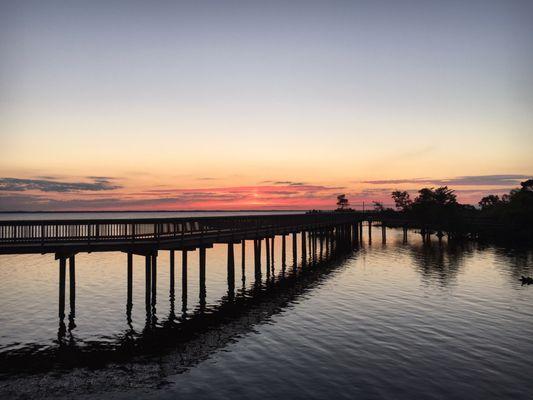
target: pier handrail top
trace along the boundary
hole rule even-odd
[[[254,220],[269,219],[283,217],[302,217],[333,216],[354,215],[361,214],[361,212],[346,212],[322,211],[314,213],[307,213],[303,212],[299,213],[267,214],[260,214],[262,215],[253,214],[209,216],[185,217],[169,217],[147,218],[125,218],[71,219],[43,219],[21,220],[0,220],[0,225],[6,226],[21,225],[73,225],[96,224],[135,224],[174,223],[178,223],[198,221],[234,220],[239,220],[244,218],[250,220]]]

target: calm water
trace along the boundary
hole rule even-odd
[[[172,309],[168,253],[159,252],[156,319],[146,314],[144,286],[144,258],[134,257],[134,290],[131,326],[126,316],[126,255],[119,253],[79,254],[76,259],[77,288],[75,326],[58,331],[58,266],[52,255],[0,256],[0,354],[4,371],[22,360],[28,367],[65,353],[76,360],[75,365],[30,373],[4,372],[0,380],[1,398],[46,396],[71,398],[84,392],[84,398],[137,398],[294,399],[326,398],[397,399],[527,399],[533,394],[533,286],[520,286],[519,275],[533,275],[533,252],[468,243],[461,245],[434,242],[424,245],[415,233],[410,233],[408,243],[402,243],[402,231],[389,230],[386,244],[381,243],[381,228],[375,228],[372,245],[365,239],[361,247],[346,256],[319,266],[293,269],[291,240],[287,240],[287,268],[282,278],[280,238],[276,238],[274,270],[268,273],[264,264],[260,282],[254,279],[252,244],[247,241],[245,275],[242,281],[240,246],[236,246],[236,300],[228,301],[225,244],[207,250],[207,310],[199,315],[198,252],[189,252],[187,295],[183,298],[180,253],[176,253],[176,290]],[[96,363],[90,355],[97,352],[104,362]]]

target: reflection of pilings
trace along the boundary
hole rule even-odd
[[[200,302],[200,311],[203,312],[206,306],[206,248],[202,246],[199,250],[199,270]]]
[[[362,243],[363,237],[363,223],[361,220],[358,224],[359,228],[359,239]]]
[[[368,222],[368,243],[371,244],[372,238],[372,222],[370,219]]]
[[[182,314],[185,318],[187,311],[187,285],[188,287],[187,280],[187,250],[183,250],[182,253]]]
[[[232,243],[228,243],[227,266],[227,270],[228,292],[228,298],[233,300],[235,291],[235,274],[234,251],[234,246]]]
[[[292,233],[292,244],[293,262],[293,267],[296,268],[297,266],[297,235],[296,233]]]
[[[306,250],[306,232],[304,231],[302,231],[301,236],[302,254],[302,265],[305,266],[307,261],[306,258],[307,257]]]
[[[66,269],[66,257],[60,257],[59,260],[59,317],[62,321],[65,316],[65,291]]]
[[[408,237],[408,230],[407,226],[404,226],[403,229],[403,242],[406,243],[407,243]]]

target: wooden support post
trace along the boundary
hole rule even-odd
[[[70,317],[72,320],[75,316],[75,302],[76,294],[75,271],[75,256],[73,255],[69,257],[69,286],[70,308]]]
[[[241,243],[241,267],[242,271],[241,272],[241,277],[243,288],[244,290],[246,280],[245,273],[245,240],[243,239]]]
[[[183,250],[182,253],[182,314],[185,318],[187,311],[187,290],[188,286],[187,279],[187,275],[188,271],[187,266],[187,250]]]
[[[292,233],[292,240],[293,258],[293,267],[296,268],[297,266],[297,235],[296,233]]]
[[[266,263],[267,271],[268,273],[270,270],[270,241],[269,237],[266,237],[265,242],[266,259]]]
[[[254,239],[253,242],[254,261],[254,267],[256,266],[258,262],[258,258],[257,256],[258,252],[257,247],[257,239]]]
[[[305,266],[307,262],[306,243],[306,232],[304,231],[303,230],[301,234],[302,254],[302,265]]]
[[[151,289],[151,257],[152,256],[149,255],[145,256],[145,299],[147,315],[149,315],[150,311]]]
[[[66,269],[66,257],[60,257],[59,260],[59,312],[58,314],[60,319],[63,320],[65,316],[65,291]]]
[[[131,313],[133,304],[132,300],[133,284],[133,254],[129,252],[127,254],[127,298],[126,311],[127,321],[130,325],[132,321],[131,317]]]
[[[308,242],[307,247],[308,250],[309,248],[309,258],[312,259],[313,251],[313,232],[312,230],[308,232],[307,237]]]
[[[254,242],[254,265],[256,280],[261,274],[261,255],[260,257],[261,249],[261,243],[259,239],[255,239]]]
[[[170,320],[173,320],[175,316],[175,259],[175,251],[170,249],[169,256],[169,276],[170,280],[169,285],[169,290],[170,310]]]
[[[153,253],[151,257],[151,288],[152,290],[151,295],[151,299],[152,307],[155,307],[156,303],[157,290],[157,253]]]
[[[174,296],[175,286],[175,252],[174,250],[170,250],[169,254],[170,268],[170,294],[171,300]]]
[[[133,280],[133,254],[131,253],[127,253],[127,303],[128,307],[132,305]]]
[[[233,243],[228,243],[227,266],[227,272],[228,292],[228,296],[230,299],[234,299],[235,287],[235,272],[234,251],[234,247]]]
[[[386,243],[386,226],[382,221],[382,243]]]
[[[202,246],[199,250],[199,280],[200,292],[199,290],[200,298],[200,310],[202,313],[205,309],[206,303],[206,248]]]
[[[244,273],[245,267],[245,246],[246,241],[243,239],[241,242],[241,267]]]
[[[275,242],[275,237],[274,235],[271,239],[271,264],[272,272],[274,269],[274,260],[275,248],[274,250]]]
[[[372,221],[370,220],[368,220],[368,239],[370,245],[372,238]]]
[[[284,233],[282,236],[282,270],[284,273],[286,266],[286,236]]]

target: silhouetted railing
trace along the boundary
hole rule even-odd
[[[133,219],[59,220],[27,221],[0,221],[0,244],[25,244],[76,243],[90,244],[116,242],[133,242],[164,241],[195,238],[215,240],[219,237],[235,234],[255,234],[262,235],[271,232],[277,232],[284,230],[288,232],[354,222],[360,217],[357,213],[318,213],[314,214],[299,214],[246,216],[179,218]]]

